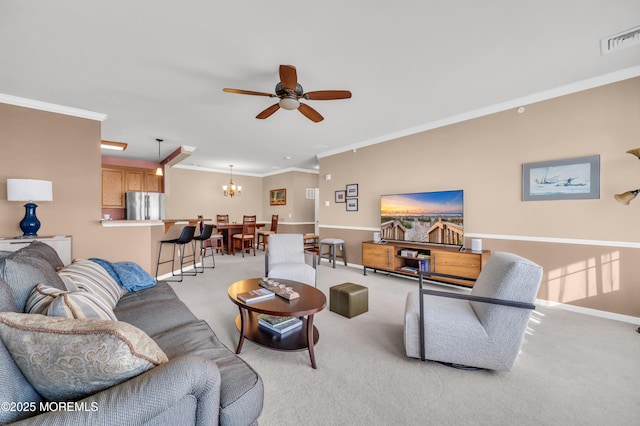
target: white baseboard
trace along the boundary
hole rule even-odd
[[[640,325],[640,317],[637,317],[599,310],[561,303],[540,299],[536,299],[536,303],[537,303],[543,306],[558,308],[573,312],[619,321],[625,322],[637,325]]]
[[[542,306],[551,307],[562,309],[569,311],[593,316],[608,319],[625,322],[637,325],[640,325],[640,317],[637,317],[599,310],[588,308],[540,299],[536,299],[536,303]],[[363,269],[363,265],[348,263],[349,268],[350,267]]]
[[[170,279],[173,277],[181,275],[180,274],[180,270],[176,270],[172,273],[167,273],[157,277],[158,282],[159,281],[163,280]],[[183,267],[183,271],[189,271],[195,268],[191,265],[187,267]],[[201,267],[201,263],[197,262],[199,263],[196,263],[197,267]]]

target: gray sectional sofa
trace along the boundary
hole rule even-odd
[[[54,250],[42,243],[36,242],[13,253],[0,252],[0,395],[0,423],[43,425],[63,424],[120,425],[152,424],[243,425],[257,424],[263,402],[263,384],[259,375],[246,363],[220,342],[207,323],[196,318],[166,282],[159,282],[154,286],[135,292],[122,291],[113,310],[117,320],[63,319],[24,313],[34,294],[36,285],[53,293],[68,290],[59,270],[63,265]],[[50,389],[55,394],[68,373],[52,373],[52,366],[37,357],[50,355],[54,350],[60,353],[76,350],[75,358],[70,355],[68,362],[103,362],[123,350],[142,365],[142,372],[102,390],[86,392],[81,398],[54,398],[41,389]],[[100,359],[96,354],[104,343],[89,343],[82,345],[64,342],[67,337],[77,338],[80,331],[74,324],[89,324],[101,327],[101,338],[116,340],[119,348],[105,350]],[[38,320],[50,327],[72,327],[60,332],[48,343],[49,334],[38,326]],[[123,322],[132,325],[136,334],[133,338],[124,337],[117,327]],[[28,352],[40,344],[47,348],[40,353],[23,356],[20,351]],[[40,368],[44,362],[44,368],[30,380],[29,364]],[[65,308],[71,311],[84,305],[69,300]],[[135,346],[146,340],[146,347]],[[96,339],[95,333],[89,333],[89,338]],[[57,362],[67,355],[58,355]]]

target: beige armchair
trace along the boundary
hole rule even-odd
[[[270,234],[268,238],[267,251],[265,255],[265,276],[272,278],[287,279],[305,283],[309,285],[316,286],[316,252],[305,252],[302,234]],[[310,258],[310,265],[307,261],[307,257]]]
[[[437,274],[422,271],[419,278],[420,289],[407,294],[405,312],[404,339],[407,356],[449,364],[461,367],[473,367],[507,371],[511,369],[520,350],[542,277],[542,267],[515,254],[495,252],[488,260],[477,279],[470,294],[466,294],[423,289],[423,279]]]

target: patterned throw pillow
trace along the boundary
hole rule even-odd
[[[39,284],[33,288],[27,300],[24,310],[25,313],[40,314],[46,314],[47,309],[52,302],[60,295],[64,293],[68,293],[68,291],[63,290],[42,284]]]
[[[40,314],[59,317],[81,319],[100,319],[117,321],[117,319],[112,309],[102,301],[99,297],[94,294],[84,290],[74,291],[66,291],[47,286],[43,284],[38,284],[32,291],[25,307],[25,313]]]
[[[112,309],[108,306],[97,296],[86,291],[78,291],[61,294],[51,303],[47,309],[46,314],[48,316],[81,319],[96,319],[118,321]]]
[[[98,296],[113,310],[122,295],[126,294],[127,291],[120,287],[104,268],[96,263],[88,260],[74,260],[74,262],[66,266],[57,273],[62,277],[68,277],[79,289],[88,291]]]
[[[46,399],[54,401],[65,401],[78,399],[115,385],[168,361],[167,357],[152,339],[139,329],[127,323],[114,321],[69,319],[30,314],[5,312],[0,314],[0,335],[12,357],[24,375],[34,388]]]

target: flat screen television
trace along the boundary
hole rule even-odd
[[[385,240],[460,246],[464,246],[463,190],[452,190],[450,191],[424,192],[414,193],[382,195],[380,203],[381,231],[381,238]]]

